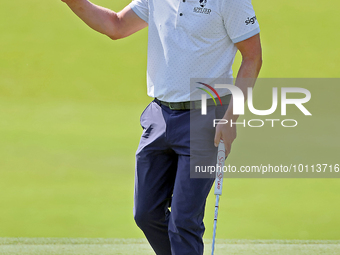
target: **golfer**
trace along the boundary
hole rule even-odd
[[[232,143],[236,137],[236,125],[218,125],[214,128],[211,121],[204,124],[197,123],[197,134],[204,134],[203,142],[204,146],[200,146],[201,141],[193,141],[190,137],[190,115],[200,114],[200,109],[191,96],[198,91],[191,91],[191,81],[196,78],[209,79],[232,79],[232,66],[237,49],[242,54],[242,63],[238,72],[235,85],[242,90],[246,98],[247,88],[253,86],[260,70],[262,62],[258,22],[250,0],[135,0],[118,13],[96,5],[86,0],[62,0],[90,27],[114,40],[126,37],[148,26],[147,94],[154,99],[146,108],[141,116],[141,125],[144,129],[136,155],[134,215],[136,223],[142,230],[157,255],[188,255],[203,254],[203,243],[202,239],[205,228],[203,222],[206,199],[213,184],[214,178],[189,178],[192,164],[216,164],[217,145],[221,139],[225,142],[227,156],[230,152]],[[207,118],[221,118],[236,121],[238,116],[233,115],[232,97],[226,91],[220,94],[224,108],[217,111],[208,106]]]

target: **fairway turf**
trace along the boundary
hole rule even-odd
[[[3,255],[150,255],[154,254],[147,242],[143,239],[90,239],[86,238],[82,239],[52,238],[0,238],[0,254]],[[323,254],[332,255],[338,255],[340,252],[340,241],[299,241],[293,240],[289,241],[285,240],[227,240],[217,239],[215,255],[263,255],[267,254],[274,255],[280,255],[284,254],[295,255],[319,255]],[[211,254],[211,241],[206,239],[205,255]]]

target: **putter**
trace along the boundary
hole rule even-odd
[[[214,219],[213,231],[212,248],[212,255],[214,254],[215,245],[215,241],[217,224],[218,211],[219,203],[219,199],[222,194],[223,177],[224,171],[223,173],[223,168],[225,160],[225,146],[222,140],[221,140],[218,147],[217,160],[216,174],[215,181],[215,188],[214,193],[216,196],[215,208]]]

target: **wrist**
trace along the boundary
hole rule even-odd
[[[235,121],[239,118],[239,115],[234,115],[232,111],[232,109],[228,109],[225,114],[223,118],[223,119]]]

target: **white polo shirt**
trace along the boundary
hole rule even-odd
[[[232,66],[237,49],[234,44],[258,34],[260,29],[250,0],[134,0],[129,5],[138,16],[149,24],[148,41],[147,88],[149,97],[156,97],[160,100],[168,102],[181,102],[190,100],[190,82],[190,78],[232,78]]]

